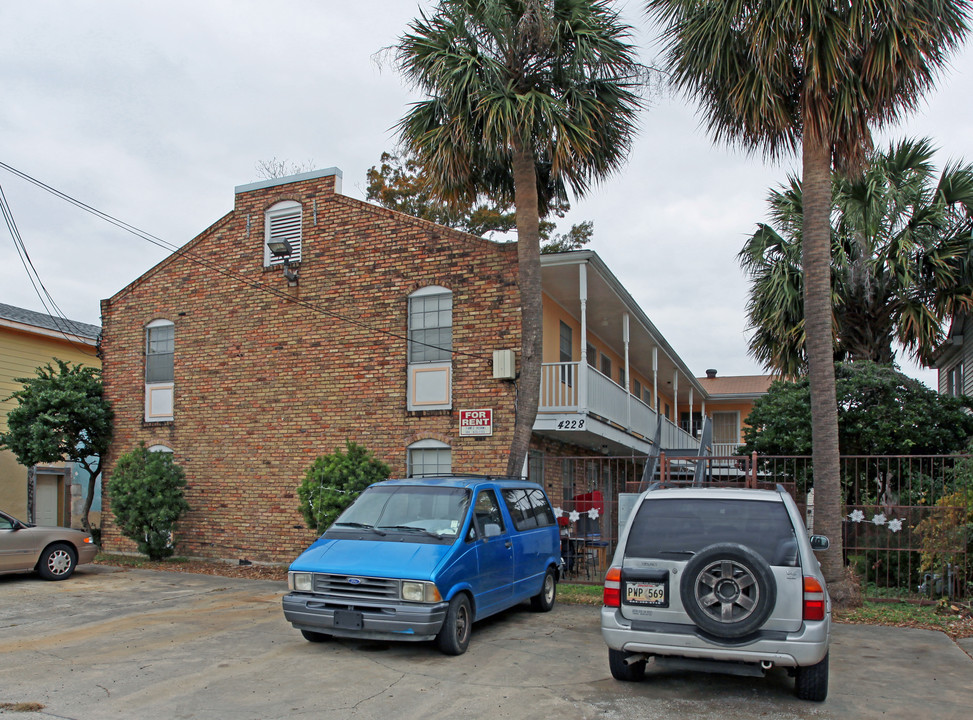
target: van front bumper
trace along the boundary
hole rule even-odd
[[[425,641],[434,639],[442,626],[449,603],[428,604],[395,602],[391,603],[372,603],[357,601],[350,605],[346,599],[339,600],[309,593],[291,592],[282,598],[284,616],[295,628],[334,636],[378,640]],[[339,614],[339,621],[335,620],[336,610]]]

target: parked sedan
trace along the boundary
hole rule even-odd
[[[30,525],[0,511],[0,574],[37,571],[43,578],[50,580],[62,580],[71,576],[77,565],[91,562],[98,550],[91,536],[82,531],[63,527],[47,527]]]

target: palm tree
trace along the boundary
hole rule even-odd
[[[842,171],[860,166],[871,146],[871,129],[894,121],[904,112],[915,108],[967,31],[970,0],[873,0],[864,3],[845,0],[647,0],[646,7],[663,23],[667,65],[675,85],[700,102],[707,117],[709,128],[718,141],[731,141],[773,157],[801,148],[803,204],[801,269],[804,277],[804,327],[811,393],[813,458],[817,529],[831,537],[831,550],[821,557],[826,579],[836,583],[844,577],[839,482],[839,462],[832,332],[830,260],[831,165]]]
[[[415,103],[399,124],[402,143],[419,161],[437,194],[446,202],[467,203],[484,194],[499,202],[513,199],[518,237],[518,273],[522,319],[522,351],[515,423],[506,473],[521,474],[539,402],[542,342],[539,223],[553,203],[566,197],[567,188],[581,196],[593,181],[615,172],[625,159],[635,131],[641,73],[634,48],[627,42],[630,32],[606,0],[441,0],[431,16],[421,15],[398,42],[397,55],[402,73],[428,97]]]
[[[836,359],[893,364],[895,342],[903,346],[917,361],[928,363],[942,340],[944,322],[959,311],[973,308],[973,262],[969,241],[973,220],[973,165],[952,163],[937,177],[931,162],[934,150],[929,139],[903,141],[871,155],[863,172],[850,176],[832,175],[833,203],[831,265]],[[803,279],[800,266],[803,199],[800,181],[792,176],[786,186],[772,191],[769,197],[771,224],[761,224],[737,257],[751,277],[748,317],[753,332],[749,352],[771,370],[788,377],[806,373],[807,363],[803,327]]]

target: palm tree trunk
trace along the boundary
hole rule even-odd
[[[843,579],[842,513],[835,377],[833,349],[833,329],[831,295],[830,213],[831,209],[831,143],[814,138],[808,132],[803,140],[803,191],[804,209],[802,235],[802,261],[804,276],[804,298],[806,343],[809,371],[812,430],[812,447],[815,532],[829,536],[831,547],[820,558],[826,581],[836,583]]]
[[[542,352],[542,307],[540,261],[539,214],[535,163],[531,150],[520,142],[515,142],[513,150],[513,163],[516,216],[518,239],[518,282],[521,299],[521,357],[514,425],[506,473],[510,475],[522,475],[539,401]]]

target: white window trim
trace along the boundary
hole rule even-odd
[[[448,472],[452,472],[452,447],[448,444],[434,439],[428,438],[411,443],[406,449],[406,461],[407,475],[414,478],[412,455],[412,450],[447,450],[450,454],[450,468]]]
[[[144,398],[144,421],[149,422],[165,422],[174,420],[174,381],[169,382],[144,382],[145,393]],[[148,331],[153,328],[174,326],[174,322],[164,319],[155,319],[146,324],[143,331],[143,362],[147,356]]]
[[[275,257],[271,254],[268,245],[271,235],[271,229],[272,221],[280,217],[292,216],[296,214],[298,218],[298,226],[296,234],[291,233],[286,236],[292,247],[292,253],[288,260],[291,264],[300,262],[302,254],[303,228],[303,206],[298,201],[289,200],[279,202],[270,207],[265,213],[263,248],[265,267],[283,264],[283,259]]]
[[[412,411],[452,409],[452,361],[449,359],[437,361],[409,362],[407,376],[407,410]],[[453,292],[448,288],[436,285],[428,285],[410,293],[407,299],[407,312],[411,312],[411,300],[414,298],[448,294],[453,297]],[[420,398],[417,392],[418,385],[425,375],[428,380],[436,380],[439,384],[440,395]],[[408,330],[409,338],[406,342],[411,342],[411,326]]]

